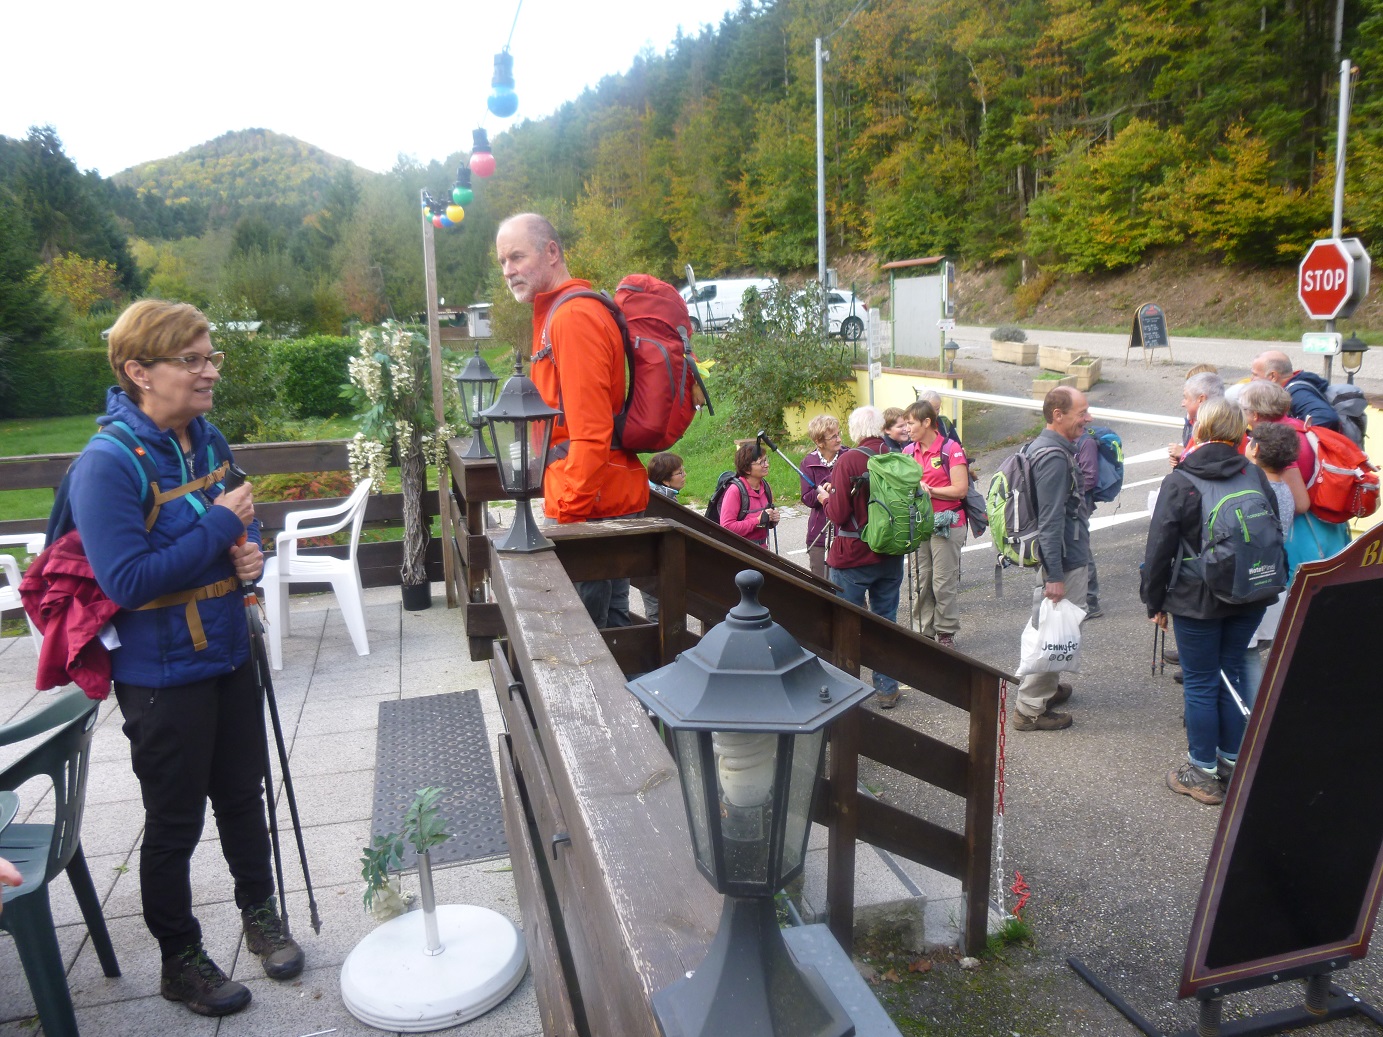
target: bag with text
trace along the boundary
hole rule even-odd
[[[1066,598],[1056,603],[1043,597],[1035,623],[1031,619],[1025,626],[1022,634],[1020,663],[1016,672],[1019,676],[1053,672],[1080,672],[1081,636],[1080,625],[1086,613]]]

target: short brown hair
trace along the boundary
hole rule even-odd
[[[921,422],[930,422],[934,428],[937,424],[937,412],[931,402],[920,397],[909,406],[904,414],[909,418]]]
[[[883,426],[886,430],[904,416],[905,412],[902,408],[894,407],[889,407],[884,410],[882,416]]]
[[[1298,460],[1300,450],[1300,440],[1294,428],[1284,423],[1274,422],[1260,422],[1248,431],[1248,435],[1257,445],[1256,462],[1265,470],[1277,474]]]
[[[735,458],[735,470],[737,475],[741,477],[747,475],[752,464],[763,456],[763,448],[759,441],[756,439],[740,443],[736,449]]]
[[[176,355],[201,336],[210,333],[210,322],[198,308],[186,303],[176,303],[153,299],[142,299],[126,308],[108,333],[108,361],[120,385],[137,405],[141,399],[140,387],[125,372],[125,364],[129,361]]]
[[[1059,385],[1050,390],[1044,398],[1042,411],[1045,423],[1051,424],[1054,419],[1056,411],[1069,412],[1073,407],[1074,398],[1073,391],[1067,386]]]
[[[659,485],[665,485],[670,478],[683,466],[683,460],[679,455],[669,452],[660,452],[651,458],[648,465],[648,475],[650,482]]]

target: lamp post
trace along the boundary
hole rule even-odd
[[[499,380],[481,355],[478,341],[473,356],[469,358],[456,380],[462,403],[464,419],[473,431],[471,442],[462,458],[487,458],[492,456],[485,443],[483,433],[485,422],[480,415],[493,404]]]
[[[535,384],[522,373],[522,361],[516,358],[515,370],[491,406],[479,414],[489,429],[498,467],[501,484],[506,496],[516,500],[515,518],[509,534],[497,551],[530,552],[552,548],[554,544],[542,534],[531,515],[530,500],[541,493],[554,419],[561,414],[544,402]]]
[[[671,664],[628,683],[627,688],[670,729],[697,867],[725,898],[720,925],[704,961],[689,978],[677,981],[653,997],[654,1012],[665,1037],[750,1036],[850,1037],[855,1027],[814,967],[798,965],[787,952],[778,925],[773,895],[803,870],[816,790],[824,759],[826,725],[873,693],[871,687],[805,650],[758,602],[763,574],[747,569],[735,578],[742,598],[723,621]]]
[[[959,348],[958,344],[952,339],[945,341],[942,347],[946,366],[946,373],[954,373],[954,364]]]
[[[1346,372],[1348,384],[1353,384],[1355,376],[1361,368],[1364,356],[1370,347],[1353,333],[1341,343],[1341,351],[1340,356],[1342,369]]]

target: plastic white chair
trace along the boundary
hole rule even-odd
[[[288,588],[293,583],[330,583],[358,655],[369,655],[369,650],[363,611],[363,593],[357,558],[357,549],[372,480],[366,477],[343,504],[328,508],[303,510],[287,513],[285,529],[275,538],[276,553],[266,559],[261,580],[267,614],[271,667],[282,670],[282,640],[289,628]],[[344,559],[322,555],[305,556],[298,553],[299,540],[334,534],[348,525],[350,529],[349,555]],[[319,525],[304,525],[321,520]]]
[[[0,553],[0,570],[6,577],[7,585],[0,588],[0,613],[23,608],[18,589],[22,576],[22,571],[16,558],[10,554]],[[0,536],[0,546],[23,546],[29,555],[35,556],[43,550],[46,538],[43,533]],[[25,619],[28,624],[36,654],[41,650],[42,635],[25,612]]]

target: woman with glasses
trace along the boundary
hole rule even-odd
[[[729,530],[761,546],[767,546],[770,531],[779,523],[779,513],[774,504],[772,491],[766,479],[769,468],[769,459],[758,439],[739,444],[735,454],[735,477],[727,487],[721,501],[720,524]]]
[[[842,446],[841,428],[838,419],[823,413],[812,418],[806,432],[816,448],[806,455],[802,463],[801,502],[809,508],[806,537],[809,566],[812,573],[823,579],[830,579],[825,560],[833,527],[826,516],[824,506],[832,491],[831,475]]]
[[[207,800],[211,801],[249,951],[259,956],[270,978],[289,979],[303,971],[303,952],[282,929],[275,902],[263,790],[266,744],[261,702],[253,672],[241,581],[257,580],[264,564],[250,485],[224,488],[231,452],[224,436],[208,421],[225,355],[214,349],[206,316],[190,305],[142,299],[125,310],[108,335],[109,361],[119,385],[109,389],[101,429],[74,465],[70,488],[72,514],[94,577],[105,595],[121,608],[112,621],[120,644],[110,651],[112,677],[146,813],[140,857],[140,885],[144,918],[162,953],[161,995],[205,1016],[227,1015],[249,1004],[251,993],[207,958],[192,905],[189,862],[203,830]]]

